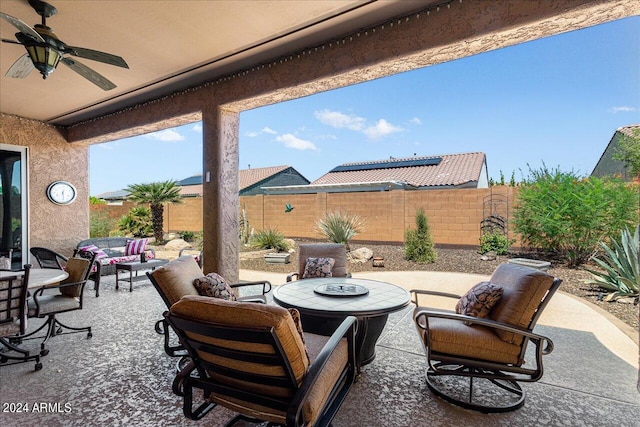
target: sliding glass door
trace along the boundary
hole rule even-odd
[[[12,253],[12,268],[20,268],[28,258],[24,252],[27,248],[26,242],[27,230],[27,214],[26,209],[27,205],[26,178],[26,148],[22,147],[0,144],[0,217],[1,221],[0,234],[0,256],[6,256]]]

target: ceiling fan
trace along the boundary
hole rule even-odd
[[[118,56],[107,53],[85,48],[70,46],[59,40],[51,28],[46,25],[46,18],[57,14],[57,9],[51,5],[41,0],[28,0],[29,5],[42,17],[41,24],[37,24],[32,28],[19,19],[0,12],[0,17],[11,24],[20,31],[14,35],[18,41],[1,39],[4,43],[22,44],[28,52],[18,59],[7,71],[6,76],[16,78],[26,78],[35,67],[41,74],[45,80],[55,69],[60,61],[74,71],[106,91],[113,89],[116,85],[94,70],[66,55],[93,60],[125,68],[129,68],[124,59]]]

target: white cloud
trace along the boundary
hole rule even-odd
[[[638,109],[634,107],[624,106],[620,106],[618,107],[612,107],[610,111],[615,114],[615,113],[622,112],[633,112],[638,111]]]
[[[415,117],[410,120],[410,123],[418,125],[421,125],[422,123],[420,119],[416,117]]]
[[[194,132],[198,132],[201,133],[203,128],[201,124],[197,124],[193,126],[192,129]]]
[[[337,128],[347,128],[351,130],[358,131],[362,130],[364,127],[366,119],[364,118],[352,115],[348,115],[335,111],[331,111],[327,109],[320,111],[315,111],[314,115],[321,123]]]
[[[260,132],[253,131],[251,132],[247,132],[244,134],[248,137],[252,137],[251,138],[257,137],[260,133]]]
[[[274,130],[268,127],[264,127],[261,132],[270,134],[274,135],[278,133]]]
[[[316,146],[312,142],[300,139],[295,136],[291,134],[284,134],[276,138],[276,141],[281,142],[285,145],[285,147],[301,150],[317,150]]]
[[[168,129],[160,131],[151,133],[144,135],[146,138],[153,139],[165,142],[172,142],[185,140],[184,136],[172,129]]]
[[[368,127],[362,131],[368,138],[375,139],[386,136],[393,133],[402,131],[403,128],[395,126],[383,119],[380,119],[376,125]]]

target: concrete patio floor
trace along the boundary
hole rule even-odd
[[[391,315],[378,343],[376,360],[366,366],[334,421],[334,426],[539,426],[637,426],[640,419],[640,395],[636,388],[638,369],[638,347],[631,332],[622,330],[600,312],[565,294],[557,293],[540,319],[536,331],[551,338],[556,346],[554,352],[545,358],[545,374],[540,382],[523,385],[528,395],[524,408],[507,414],[483,414],[461,409],[436,398],[426,387],[423,374],[425,359],[412,319],[413,305]],[[33,362],[0,367],[0,426],[220,426],[233,416],[233,412],[218,407],[199,422],[187,420],[182,414],[181,399],[171,393],[175,361],[164,354],[161,337],[154,332],[153,326],[166,308],[149,281],[137,282],[132,293],[126,289],[114,290],[114,276],[105,276],[99,299],[87,291],[84,310],[59,315],[61,321],[73,326],[93,325],[93,338],[89,339],[82,333],[53,337],[49,343],[50,354],[42,359],[45,368],[34,373]],[[391,282],[406,288],[446,289],[460,294],[485,276],[424,272],[385,272],[381,273],[361,273],[353,276]],[[8,412],[11,403],[50,404],[49,412]],[[260,278],[270,280],[274,285],[284,283],[285,275],[243,271],[240,277],[245,280]],[[30,319],[29,329],[33,331],[42,321]],[[28,346],[37,348],[37,341],[28,341]]]

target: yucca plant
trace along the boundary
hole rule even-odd
[[[317,231],[324,236],[330,241],[334,243],[340,243],[345,244],[347,251],[350,251],[349,241],[358,234],[363,231],[365,224],[364,220],[357,215],[339,211],[334,212],[327,212],[323,218],[319,219],[316,223]]]
[[[266,249],[274,249],[278,251],[286,251],[289,249],[288,245],[284,239],[284,235],[277,230],[277,228],[267,228],[269,229],[262,230],[255,233],[251,239],[251,246],[255,248]]]
[[[594,255],[592,258],[605,272],[602,272],[586,269],[593,277],[585,280],[586,283],[596,285],[602,288],[612,291],[605,299],[605,301],[613,301],[621,297],[638,297],[638,293],[640,285],[640,271],[639,248],[640,226],[637,226],[633,237],[628,227],[622,231],[620,241],[613,238],[611,240],[611,247],[600,241],[600,246],[603,251],[602,259]]]

